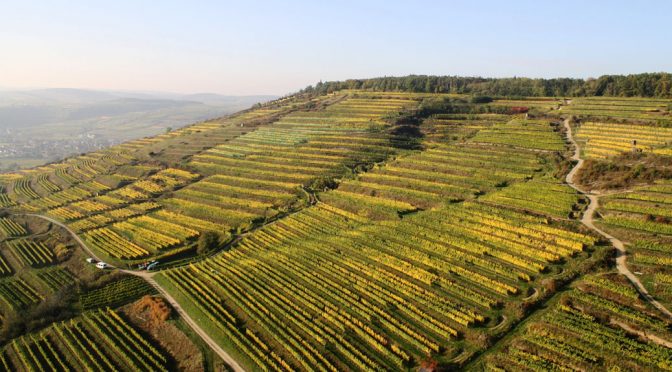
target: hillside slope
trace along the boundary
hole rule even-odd
[[[10,215],[28,212],[56,218],[78,234],[97,255],[120,268],[132,269],[150,259],[159,259],[161,271],[150,276],[242,369],[361,370],[448,367],[523,369],[547,368],[602,369],[618,363],[609,356],[623,346],[629,349],[623,356],[627,366],[669,369],[669,320],[638,295],[614,270],[611,244],[579,222],[589,200],[564,182],[573,154],[560,119],[570,115],[582,125],[578,136],[603,135],[584,124],[597,119],[593,106],[558,98],[515,98],[474,103],[471,97],[448,94],[341,90],[323,95],[296,95],[218,120],[208,121],[150,138],[133,141],[51,165],[1,176],[0,203]],[[653,278],[666,278],[670,222],[661,218],[639,222],[642,212],[664,217],[663,208],[643,207],[618,216],[605,212],[604,224],[638,230],[641,248],[658,251],[636,256],[659,257],[639,261]],[[661,129],[659,117],[669,117],[666,109],[648,113],[646,100],[602,99],[599,119],[612,123],[604,128],[637,125],[636,138],[646,139]],[[665,183],[639,193],[664,204]],[[669,144],[662,140],[640,150],[663,157]],[[622,210],[624,202],[610,202],[606,210]],[[564,338],[543,338],[564,327]],[[571,348],[589,349],[582,355],[571,354]],[[623,113],[643,111],[635,117]]]

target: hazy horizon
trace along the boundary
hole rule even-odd
[[[672,50],[665,48],[670,34],[660,31],[672,9],[672,3],[661,1],[640,3],[595,1],[588,4],[577,1],[549,4],[527,1],[501,3],[486,0],[478,3],[423,1],[409,3],[398,1],[339,2],[333,3],[291,1],[283,4],[257,1],[244,3],[204,1],[196,3],[163,2],[159,8],[153,2],[125,0],[98,6],[82,1],[73,1],[65,5],[47,1],[9,2],[0,5],[0,48],[4,51],[0,63],[0,86],[7,89],[64,88],[115,91],[168,92],[179,94],[210,93],[226,95],[284,95],[320,81],[416,74],[497,77],[596,77],[600,75],[672,71]]]
[[[196,91],[184,92],[140,89],[117,89],[97,88],[79,87],[57,86],[50,87],[40,86],[15,87],[9,86],[4,86],[0,85],[0,92],[25,92],[36,91],[59,90],[73,90],[110,93],[127,94],[165,95],[185,96],[196,95],[204,95],[211,94],[226,97],[267,97],[271,99],[281,96],[277,94],[224,94],[208,91]]]

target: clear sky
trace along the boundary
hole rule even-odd
[[[572,77],[594,77],[604,74],[672,71],[672,1],[543,1],[416,1],[412,0],[360,1],[247,1],[51,0],[0,0],[0,87],[52,87],[235,94],[285,94],[321,80],[416,74],[487,76]]]

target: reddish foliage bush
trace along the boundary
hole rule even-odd
[[[139,314],[143,313],[150,318],[146,320],[151,324],[156,325],[166,321],[171,315],[171,309],[162,298],[148,295],[146,295],[133,305],[135,314]]]
[[[515,106],[510,108],[510,113],[513,114],[519,114],[526,113],[530,110],[529,109],[528,107],[521,107]]]

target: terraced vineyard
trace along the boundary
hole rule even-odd
[[[510,145],[515,147],[519,147],[550,151],[563,151],[564,145],[561,137],[554,133],[559,128],[553,128],[548,121],[520,120],[512,120],[504,124],[499,124],[480,131],[474,136],[473,140],[477,142]]]
[[[54,257],[53,253],[47,246],[40,242],[36,242],[31,240],[15,240],[7,243],[10,249],[20,257],[24,264],[36,267],[48,265],[54,262]]]
[[[271,218],[290,208],[304,196],[299,188],[317,178],[343,174],[347,169],[361,163],[383,160],[393,149],[389,148],[390,136],[370,134],[371,126],[384,125],[380,118],[386,114],[415,103],[409,100],[381,100],[352,98],[330,106],[324,111],[294,113],[286,116],[271,125],[247,134],[195,156],[189,165],[209,176],[176,193],[174,197],[162,202],[170,210],[180,212],[188,216],[216,223],[220,226],[231,228],[258,218]]]
[[[672,370],[672,352],[669,347],[669,343],[647,342],[628,336],[633,333],[646,333],[669,339],[669,320],[665,320],[646,309],[646,304],[641,301],[631,287],[614,277],[590,277],[581,284],[581,289],[575,289],[566,295],[551,309],[539,319],[526,326],[525,331],[508,342],[504,350],[493,354],[487,358],[486,368],[511,371],[526,370],[607,370],[611,368],[627,369]]]
[[[57,291],[75,284],[76,278],[69,270],[59,267],[56,267],[49,269],[38,272],[37,275],[52,291]]]
[[[669,278],[672,274],[672,231],[669,222],[672,217],[671,209],[672,203],[672,185],[668,182],[660,182],[654,185],[639,187],[630,192],[609,196],[603,203],[601,210],[602,219],[597,222],[606,230],[628,242],[633,254],[629,259],[630,265],[641,274],[648,289],[658,298],[667,303],[672,303],[672,282]]]
[[[427,368],[530,370],[602,370],[618,365],[625,369],[670,370],[669,321],[613,269],[611,245],[582,219],[593,211],[595,195],[585,195],[565,183],[565,175],[573,166],[569,139],[559,118],[571,118],[584,156],[608,159],[632,148],[632,140],[637,139],[637,149],[664,157],[669,146],[667,100],[540,97],[531,98],[481,97],[434,93],[382,92],[344,89],[323,95],[294,95],[224,118],[199,123],[151,138],[144,138],[46,166],[0,176],[0,205],[9,215],[0,219],[2,246],[0,265],[0,299],[5,313],[31,310],[64,288],[79,290],[71,300],[74,317],[11,340],[0,354],[7,369],[165,370],[171,360],[153,340],[148,340],[118,312],[146,294],[164,296],[201,338],[237,370],[397,370]],[[667,303],[672,300],[670,185],[660,182],[600,198],[598,225],[622,238],[634,254],[627,258],[653,296]],[[50,238],[62,224],[83,240],[87,251],[73,251],[73,244]],[[113,276],[80,262],[92,255],[116,266]],[[135,270],[152,259],[159,259],[159,272]],[[70,263],[75,253],[80,265]],[[39,215],[39,223],[26,214]]]
[[[667,226],[665,218],[672,217],[668,205],[672,200],[668,199],[672,193],[672,184],[666,182],[651,186],[640,187],[633,192],[618,194],[610,197],[603,205],[604,212],[604,223],[611,226],[634,230],[645,233],[658,233],[666,235],[670,235],[672,232]]]
[[[9,218],[0,218],[0,236],[5,237],[16,237],[24,235],[27,233],[24,227],[16,222]]]
[[[350,209],[366,210],[365,214],[371,214],[378,210],[388,209],[396,218],[396,210],[412,210],[416,208],[426,209],[450,201],[458,201],[472,198],[510,180],[519,180],[530,177],[542,167],[539,160],[534,154],[510,149],[494,149],[483,155],[483,146],[470,144],[457,146],[447,146],[438,144],[424,151],[399,158],[383,167],[373,170],[362,175],[356,180],[343,183],[339,189],[323,195],[323,200]]]
[[[88,309],[110,307],[117,307],[144,295],[156,293],[155,291],[144,279],[137,277],[129,277],[111,283],[102,287],[89,292],[81,297],[81,304],[84,309]]]
[[[578,139],[585,141],[585,152],[587,157],[606,157],[625,152],[639,151],[666,154],[670,154],[670,146],[672,146],[672,128],[643,125],[620,124],[587,122],[581,124],[577,134]]]
[[[231,343],[238,345],[246,357],[263,367],[288,365],[304,368],[319,365],[325,368],[398,368],[429,353],[459,354],[454,341],[470,332],[470,327],[497,319],[497,307],[505,302],[515,301],[531,280],[553,262],[573,255],[594,244],[594,238],[543,224],[543,218],[535,218],[505,209],[495,209],[477,204],[451,207],[405,219],[400,223],[368,224],[365,218],[321,203],[252,234],[230,251],[202,264],[161,274],[159,280],[194,302],[213,329],[221,329]],[[245,329],[235,328],[243,319],[247,319]],[[352,330],[352,334],[341,335],[344,329]],[[494,235],[483,239],[483,233]],[[508,240],[518,236],[519,242]],[[372,316],[378,322],[369,323]],[[330,343],[334,348],[323,348]]]
[[[12,206],[13,202],[7,194],[4,186],[0,186],[0,208]]]
[[[83,317],[70,321],[56,324],[37,334],[31,334],[15,339],[12,343],[5,346],[0,353],[1,362],[6,370],[27,370],[32,371],[55,370],[89,370],[104,371],[127,370],[169,370],[166,356],[154,347],[113,310],[101,310],[87,313]]]
[[[23,280],[19,278],[12,278],[10,279],[6,279],[0,280],[0,297],[4,303],[14,310],[19,310],[38,303],[44,298],[32,287]]]
[[[183,300],[193,303],[204,328],[221,330],[213,334],[227,344],[237,345],[238,356],[259,368],[390,369],[411,365],[428,354],[441,358],[468,357],[480,347],[468,341],[461,347],[458,339],[470,339],[477,329],[501,317],[500,305],[520,300],[541,273],[564,258],[573,257],[596,244],[594,237],[547,225],[547,217],[534,217],[514,210],[481,203],[446,204],[475,198],[484,193],[498,194],[497,187],[543,174],[547,143],[563,146],[556,128],[534,122],[534,128],[548,142],[515,147],[486,145],[476,137],[465,144],[447,145],[439,137],[427,142],[427,150],[409,152],[352,180],[342,182],[337,190],[319,193],[319,203],[254,232],[216,259],[160,274],[157,280]],[[559,185],[553,189],[569,211],[579,198]],[[519,129],[511,129],[512,136],[520,135]],[[406,213],[418,213],[400,220]]]
[[[672,100],[664,99],[649,99],[617,97],[582,97],[580,98],[572,98],[570,103],[554,113],[560,115],[575,115],[580,117],[601,118],[637,121],[652,123],[670,123],[671,120],[668,114],[669,106],[672,102]]]
[[[505,188],[500,192],[487,195],[478,200],[489,203],[511,207],[521,210],[533,212],[550,216],[557,218],[575,218],[586,203],[585,198],[581,197],[575,190],[554,180],[532,180],[532,181],[516,183],[509,187]]]
[[[11,268],[8,264],[5,258],[0,255],[0,276],[4,276],[12,274],[12,272],[13,272]]]
[[[150,158],[160,152],[171,159],[177,154],[170,151],[178,146],[181,152],[180,162],[207,149],[207,142],[214,146],[251,132],[252,138],[263,133],[254,129],[285,110],[289,106],[277,105],[275,107],[246,112],[221,121],[198,124],[152,138],[133,141],[98,152],[6,177],[14,186],[7,197],[25,201],[22,207],[31,212],[43,212],[69,225],[76,231],[83,232],[85,240],[100,254],[119,259],[136,259],[150,255],[163,254],[172,248],[189,246],[204,231],[217,231],[226,236],[228,230],[260,217],[271,216],[299,201],[299,187],[307,178],[298,177],[299,183],[280,183],[271,186],[281,191],[266,190],[266,184],[260,184],[261,190],[256,193],[259,202],[242,202],[255,196],[249,193],[240,195],[237,203],[230,196],[249,188],[248,184],[237,179],[227,179],[225,173],[196,183],[201,175],[189,170],[172,167],[162,169],[150,164],[136,164],[139,158]],[[221,216],[211,213],[213,206],[199,204],[199,200],[212,204],[215,197],[231,210],[220,209]],[[194,185],[159,203],[151,200],[157,196],[180,189],[193,183]],[[199,162],[212,165],[209,160],[194,158],[186,167],[199,171]],[[198,147],[183,146],[189,142],[198,142]],[[213,187],[221,188],[217,196],[211,192]],[[236,214],[241,218],[223,224]],[[235,211],[249,204],[252,209]],[[272,137],[283,129],[273,129]],[[285,161],[275,167],[289,166]],[[210,199],[199,199],[206,193]],[[265,157],[269,159],[275,154],[270,153]],[[365,114],[359,120],[368,120]],[[339,116],[335,109],[333,115]]]

